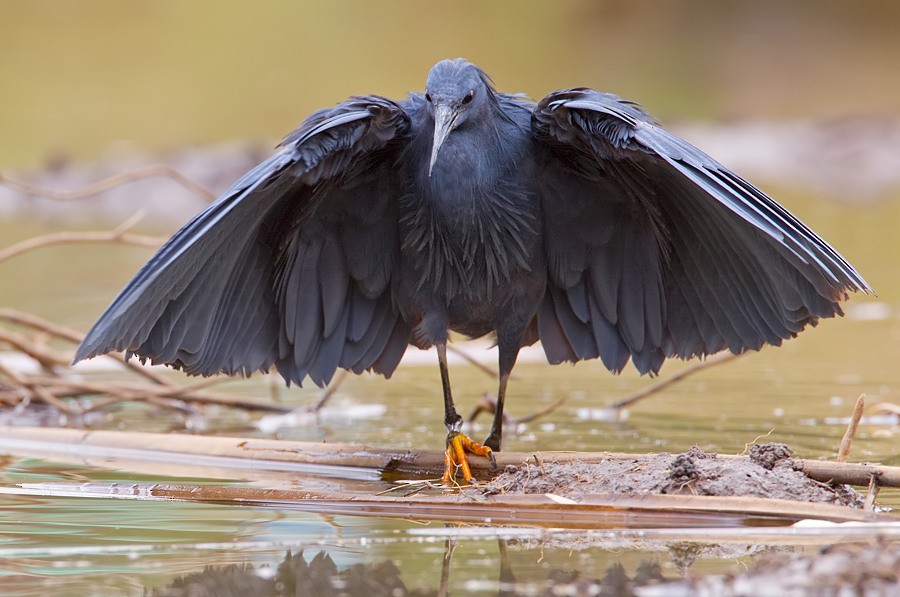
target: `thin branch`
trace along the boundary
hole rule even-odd
[[[690,367],[679,372],[668,378],[632,394],[612,404],[609,408],[616,409],[620,409],[631,405],[643,399],[661,391],[667,387],[688,377],[700,371],[714,366],[718,366],[736,359],[746,353],[735,354],[728,352],[723,352],[712,356]]]
[[[556,410],[566,402],[568,396],[562,396],[549,405],[535,412],[512,420],[517,424],[522,424],[530,422],[551,413]]]
[[[166,177],[173,180],[191,192],[201,197],[208,202],[212,202],[215,198],[214,194],[210,191],[173,168],[167,165],[160,164],[143,167],[107,178],[79,189],[59,191],[45,188],[12,179],[6,176],[0,170],[0,183],[31,196],[40,197],[56,201],[65,202],[83,199],[103,192],[127,183],[153,177]]]
[[[160,387],[134,382],[90,382],[79,380],[64,380],[56,377],[32,376],[28,380],[34,384],[40,384],[56,394],[59,389],[62,395],[71,397],[84,395],[113,396],[139,401],[146,399],[147,397],[177,399],[188,402],[206,403],[267,412],[286,413],[292,410],[289,406],[260,401],[228,394],[208,392],[188,391],[183,387]]]
[[[871,413],[883,412],[900,415],[900,404],[897,404],[889,402],[881,402],[873,405],[867,410]]]
[[[207,378],[197,382],[187,385],[181,387],[179,391],[174,391],[168,394],[172,397],[178,397],[187,392],[192,392],[214,386],[231,381],[235,381],[241,379],[240,377],[221,374],[216,376]]]
[[[72,415],[81,414],[79,410],[74,408],[60,400],[49,392],[42,386],[34,383],[28,379],[18,374],[0,362],[0,374],[4,375],[10,380],[21,387],[29,390],[34,397],[43,402],[56,408],[62,412]]]
[[[451,563],[452,557],[456,547],[456,540],[452,537],[448,537],[445,542],[445,551],[441,567],[441,573],[437,597],[446,597],[450,594],[449,590]]]
[[[32,384],[27,385],[39,399],[49,405],[54,407],[62,412],[72,415],[79,415],[83,414],[83,410],[72,406],[58,399],[49,392],[43,386]]]
[[[202,389],[233,378],[215,378],[184,386],[167,379],[132,361],[125,362],[124,356],[120,352],[107,355],[134,372],[151,380],[155,385],[137,382],[90,382],[75,378],[63,377],[52,372],[55,367],[67,367],[70,359],[45,349],[12,331],[0,329],[0,342],[38,361],[51,374],[45,375],[22,375],[5,366],[0,371],[11,381],[14,394],[10,394],[4,389],[4,399],[10,398],[14,404],[28,398],[50,404],[62,411],[71,414],[80,414],[85,411],[76,409],[60,400],[64,398],[75,398],[89,396],[106,397],[97,399],[86,410],[95,410],[126,401],[138,401],[181,410],[190,410],[186,403],[213,404],[260,411],[283,413],[290,411],[289,407],[231,395],[202,391]],[[0,318],[68,341],[79,342],[82,336],[73,330],[56,326],[37,317],[12,310],[0,310]]]
[[[8,247],[0,251],[0,262],[39,248],[63,244],[112,243],[154,248],[159,246],[166,240],[161,237],[131,234],[127,233],[143,216],[143,212],[138,212],[113,230],[107,231],[77,232],[63,231],[30,238]]]
[[[3,343],[39,362],[41,366],[47,369],[59,366],[68,366],[68,360],[58,355],[34,345],[21,336],[17,334],[0,329],[0,343]]]
[[[306,409],[310,412],[319,412],[333,395],[348,376],[348,371],[344,369],[340,369],[336,374],[332,381],[322,393],[318,401]]]
[[[346,491],[320,490],[292,487],[259,487],[242,484],[170,484],[141,482],[128,484],[134,492],[123,492],[120,484],[79,481],[0,486],[0,495],[22,496],[27,495],[52,498],[76,496],[80,499],[128,499],[178,501],[237,506],[243,508],[279,508],[312,513],[322,516],[361,516],[447,523],[448,536],[458,526],[485,525],[486,518],[493,525],[527,525],[539,528],[559,527],[562,521],[567,528],[658,528],[661,518],[672,526],[689,527],[704,526],[719,530],[739,520],[750,526],[782,524],[811,519],[838,522],[867,522],[878,528],[877,524],[897,521],[892,515],[833,505],[754,497],[656,494],[644,495],[586,494],[574,503],[557,504],[545,494],[502,494],[482,496],[471,489],[464,494],[395,496],[375,496]],[[708,543],[723,535],[694,532],[685,540]],[[789,529],[768,539],[782,544],[789,538],[797,539],[797,532],[788,535]],[[739,544],[747,536],[736,532],[722,541]],[[179,459],[177,474],[196,463]],[[108,456],[91,462],[102,467]],[[84,437],[91,433],[78,432]]]
[[[475,367],[490,377],[497,379],[499,378],[499,374],[491,368],[485,365],[477,360],[462,349],[451,344],[447,343],[446,347],[448,351],[455,353],[471,365]],[[511,376],[511,379],[516,379],[515,376]]]
[[[465,421],[468,424],[472,424],[482,412],[486,412],[490,414],[496,413],[496,399],[488,393],[484,393],[479,401],[475,406]],[[508,428],[515,425],[513,419],[505,411],[503,414],[503,424]]]
[[[79,332],[70,328],[59,326],[34,315],[11,309],[0,309],[0,319],[8,321],[46,333],[58,338],[63,339],[76,344],[80,344],[84,336]],[[102,355],[114,360],[137,374],[150,380],[157,384],[176,388],[180,387],[169,379],[151,370],[132,359],[126,361],[124,354],[119,351]],[[71,359],[67,359],[67,365]]]
[[[0,319],[52,335],[59,338],[64,339],[77,344],[81,342],[83,338],[83,334],[73,329],[57,325],[32,314],[19,311],[14,309],[2,308],[0,311]]]
[[[528,423],[553,412],[566,402],[567,396],[559,398],[549,405],[533,413],[517,418],[512,417],[504,412],[503,419],[504,425],[518,426],[520,424]],[[485,393],[466,419],[466,423],[471,424],[483,412],[487,412],[493,415],[496,411],[496,398],[486,393]]]

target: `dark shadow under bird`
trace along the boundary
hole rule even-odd
[[[429,72],[425,93],[412,93],[399,103],[379,96],[357,97],[311,115],[281,143],[279,151],[247,174],[171,238],[120,293],[81,343],[75,361],[118,349],[196,375],[249,374],[274,368],[289,382],[327,384],[338,367],[391,376],[408,346],[437,347],[449,434],[447,482],[467,449],[485,455],[500,448],[506,386],[520,347],[540,341],[551,364],[599,358],[610,371],[620,372],[630,359],[640,373],[657,373],[666,357],[698,358],[727,349],[736,353],[779,344],[820,319],[842,314],[839,303],[851,291],[869,291],[867,283],[840,254],[774,200],[688,143],[660,128],[641,107],[612,95],[582,88],[553,92],[536,104],[495,90],[486,73],[461,59],[440,61]],[[462,422],[452,401],[445,349],[450,330],[472,337],[496,334],[500,376],[497,411],[484,448],[458,433]]]

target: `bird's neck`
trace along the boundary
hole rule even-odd
[[[528,270],[532,251],[538,240],[539,206],[522,183],[517,156],[509,150],[516,148],[517,139],[511,135],[507,137],[490,130],[479,130],[472,127],[454,131],[444,144],[430,176],[417,194],[407,197],[402,224],[405,249],[425,256],[418,262],[421,276],[418,286],[439,289],[448,301],[457,294],[490,297],[513,277],[515,270]]]
[[[465,212],[478,209],[485,199],[506,183],[517,166],[517,140],[495,122],[486,119],[483,123],[459,128],[450,134],[444,144],[424,187],[426,200],[452,217],[458,210]]]

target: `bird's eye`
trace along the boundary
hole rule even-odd
[[[474,96],[474,91],[471,91],[463,98],[462,103],[463,105],[468,104],[473,100]]]
[[[431,95],[426,93],[425,98],[428,103],[431,103],[432,101]]]

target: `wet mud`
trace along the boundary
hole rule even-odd
[[[791,449],[784,444],[769,443],[751,446],[748,459],[725,459],[696,447],[678,455],[658,454],[626,460],[614,459],[597,463],[572,462],[562,463],[543,463],[509,466],[481,490],[488,495],[507,494],[552,494],[568,497],[596,493],[626,495],[669,494],[680,495],[758,497],[862,508],[863,497],[850,486],[824,483],[811,479],[798,469],[791,458]]]

